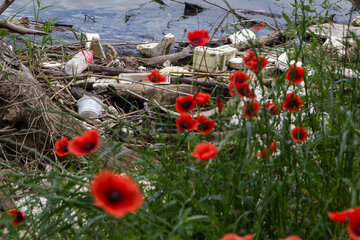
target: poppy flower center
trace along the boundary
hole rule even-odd
[[[118,191],[112,190],[113,191],[109,191],[106,195],[106,199],[109,204],[117,204],[121,202],[122,200],[123,202],[123,196]]]
[[[302,139],[303,137],[303,135],[301,131],[300,131],[296,133],[295,136],[297,139]],[[359,228],[360,228],[360,227],[359,226]]]
[[[151,78],[151,82],[155,82],[154,83],[159,81],[158,78],[157,78],[153,76]]]
[[[207,122],[203,122],[198,124],[198,128],[203,131],[208,130],[210,128],[209,123],[210,122],[205,121]]]
[[[182,107],[185,109],[189,109],[190,105],[191,107],[191,102],[186,101],[182,103]]]
[[[68,151],[68,146],[62,146],[62,148],[60,150],[63,152],[68,152],[69,150]]]
[[[291,99],[288,103],[288,107],[291,108],[296,108],[298,105],[298,101],[297,103],[296,99],[292,98],[294,99]]]
[[[354,233],[358,236],[360,236],[360,226],[359,226],[354,229]]]
[[[21,212],[17,212],[16,215],[15,221],[18,222],[22,222],[24,219],[23,214]]]
[[[193,39],[192,42],[196,44],[200,43],[199,42],[199,40],[195,39]]]
[[[185,122],[181,122],[180,125],[183,129],[188,129],[189,127],[189,125]]]
[[[92,150],[95,146],[95,143],[89,143],[85,144],[83,149],[84,151],[88,151]]]

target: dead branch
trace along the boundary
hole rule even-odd
[[[0,28],[4,28],[12,32],[22,34],[42,35],[48,35],[48,34],[42,31],[31,29],[21,27],[11,23],[5,20],[0,20]]]
[[[210,80],[201,80],[189,78],[186,78],[172,77],[172,81],[177,81],[180,83],[184,83],[197,86],[201,86],[211,88],[215,88],[215,87],[226,90],[228,89],[228,86],[224,83],[222,83]]]
[[[286,40],[282,30],[277,30],[271,35],[269,35],[257,38],[250,44],[251,43],[244,44],[238,47],[238,50],[241,51],[251,48],[253,46],[257,47],[258,46],[271,46],[280,44],[285,42],[285,40]]]
[[[5,0],[0,6],[0,15],[12,4],[15,0]]]
[[[145,65],[152,66],[164,64],[163,63],[166,61],[174,62],[175,61],[186,58],[187,57],[192,56],[192,45],[189,45],[180,52],[178,53],[171,54],[155,57],[149,59],[145,59],[139,60]]]
[[[121,73],[141,73],[141,71],[137,70],[132,70],[121,68],[115,68],[98,65],[93,64],[89,64],[88,67],[89,70],[93,72],[99,72],[104,74],[113,75],[117,75]]]

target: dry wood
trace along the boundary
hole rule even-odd
[[[0,15],[12,4],[15,0],[5,0],[0,6]]]
[[[249,43],[242,45],[238,47],[238,50],[241,51],[254,47],[263,46],[272,46],[280,44],[285,42],[286,40],[282,30],[277,30],[271,35],[269,35],[257,38],[253,41],[253,44],[249,44]]]
[[[160,65],[162,64],[166,61],[174,62],[175,61],[183,59],[187,57],[192,56],[192,45],[188,45],[188,46],[178,53],[171,54],[155,57],[148,59],[144,59],[140,60],[144,65],[153,66]]]
[[[184,83],[197,86],[201,86],[211,88],[215,88],[215,87],[226,90],[228,89],[228,86],[224,83],[217,82],[212,80],[197,80],[199,79],[186,78],[172,77],[172,81],[176,81],[182,83]]]
[[[12,32],[22,34],[42,35],[46,35],[48,34],[42,31],[26,28],[18,26],[9,22],[5,20],[0,20],[0,28],[4,28]]]
[[[115,68],[98,65],[93,64],[89,64],[88,67],[89,70],[93,72],[98,72],[109,75],[117,75],[121,73],[140,73],[143,71],[136,70],[132,70],[121,68]]]
[[[134,99],[142,101],[151,101],[155,100],[163,105],[168,105],[176,103],[176,98],[184,93],[189,94],[193,91],[192,86],[187,84],[171,85],[164,85],[160,88],[149,84],[145,85],[131,84],[117,84],[115,83],[108,86],[115,91],[118,95],[126,99]]]

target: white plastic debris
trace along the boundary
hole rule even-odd
[[[147,68],[143,66],[140,66],[139,65],[138,70],[142,71],[146,71],[147,69]]]
[[[255,33],[248,29],[244,29],[240,31],[235,33],[235,34],[229,36],[228,38],[232,44],[236,47],[244,43],[246,43],[250,40],[252,40],[256,38],[256,37]]]
[[[238,50],[228,45],[227,45],[216,48],[202,47],[197,47],[194,49],[193,66],[194,70],[198,71],[207,72],[224,72],[227,68],[226,64],[228,60],[235,57],[237,51]]]
[[[86,43],[86,47],[88,50],[92,50],[94,52],[93,55],[96,58],[106,58],[105,54],[103,50],[102,46],[100,42],[100,37],[98,33],[86,33],[85,35],[87,39]]]
[[[89,96],[85,95],[77,101],[78,111],[79,115],[83,117],[94,118],[98,117],[100,115],[100,111],[102,110],[105,105],[103,104],[101,100],[93,96]]]
[[[286,52],[285,52],[281,54],[277,59],[275,63],[276,68],[279,69],[279,70],[284,72],[285,71],[289,68],[289,64],[288,63],[289,61],[288,56]]]
[[[351,25],[356,26],[358,26],[359,28],[360,24],[360,16],[355,17],[351,22]]]
[[[243,69],[245,68],[245,64],[244,63],[243,58],[232,58],[227,62],[227,66],[228,66],[234,69],[239,69],[237,70]]]
[[[168,73],[172,75],[191,75],[191,72],[185,68],[184,67],[176,66],[169,66],[171,67],[166,67],[160,70],[160,73]]]
[[[44,62],[43,64],[42,62],[42,66],[43,68],[52,69],[56,68],[60,68],[64,65],[62,63],[54,62]]]
[[[165,35],[159,43],[150,43],[137,45],[137,50],[144,55],[148,57],[154,57],[163,55],[170,54],[173,48],[173,45],[175,41],[175,37],[173,34],[169,33],[170,34]]]

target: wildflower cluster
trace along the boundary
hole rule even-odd
[[[210,99],[210,94],[201,92],[197,92],[193,95],[183,96],[177,97],[175,107],[176,111],[180,113],[180,117],[176,121],[177,129],[180,131],[187,131],[196,130],[203,135],[209,134],[214,128],[216,124],[215,121],[212,120],[203,115],[198,115],[195,120],[188,112],[193,111],[197,105],[203,106],[209,103]],[[202,161],[208,160],[216,156],[218,152],[216,145],[209,143],[203,143],[196,145],[194,153],[190,154]]]

